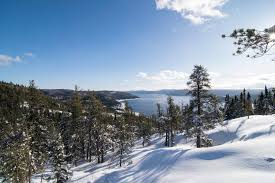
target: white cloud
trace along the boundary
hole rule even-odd
[[[180,80],[184,80],[188,75],[187,73],[175,71],[176,70],[163,70],[158,73],[149,75],[148,74],[143,72],[139,72],[137,75],[137,77],[148,80],[155,81],[167,81]]]
[[[219,76],[219,77],[214,78],[212,82],[215,89],[216,88],[226,89],[239,88],[263,88],[265,85],[270,86],[275,86],[275,73],[260,74],[258,73],[249,73],[239,74],[231,73],[233,74]]]
[[[246,73],[229,73],[227,74],[218,72],[208,71],[211,81],[211,85],[213,89],[227,89],[258,88],[262,88],[266,85],[269,87],[275,86],[275,73],[252,73],[248,72]],[[124,86],[130,87],[130,89],[145,89],[149,90],[168,89],[181,89],[188,88],[186,84],[190,74],[173,70],[163,70],[157,73],[150,73],[140,72],[136,75],[137,79],[136,81],[132,81],[128,83]]]
[[[135,88],[132,89],[139,89],[154,90],[166,88],[171,88],[178,89],[183,88],[187,85],[186,84],[189,74],[186,73],[173,70],[162,70],[156,73],[150,73],[140,72],[136,75],[137,79],[134,85],[135,85]]]
[[[3,65],[1,66],[5,65],[8,65],[15,62],[20,62],[26,57],[33,57],[34,55],[33,53],[27,52],[29,53],[25,53],[21,56],[12,56],[4,54],[0,54],[0,66]]]
[[[226,16],[227,15],[220,10],[225,3],[229,1],[227,0],[155,0],[156,4],[156,8],[159,10],[167,9],[168,10],[175,11],[181,14],[183,18],[184,18],[190,21],[194,24],[202,24],[211,19],[216,18],[221,18]]]
[[[141,72],[140,71],[137,75],[137,77],[142,78],[146,78],[147,77],[147,73]]]
[[[8,55],[0,54],[0,65],[7,65],[13,62],[20,62],[22,60],[20,56],[17,56],[13,57]]]

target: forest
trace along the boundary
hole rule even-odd
[[[0,144],[1,148],[0,155],[0,176],[3,182],[12,182],[17,183],[32,182],[32,176],[39,174],[41,179],[60,183],[69,181],[72,174],[70,169],[83,163],[94,161],[99,164],[111,159],[118,166],[122,166],[136,141],[142,139],[142,146],[148,146],[152,135],[156,134],[163,138],[163,146],[174,147],[176,134],[184,134],[185,138],[196,139],[196,148],[213,146],[213,142],[204,132],[227,120],[256,114],[263,115],[273,114],[275,110],[275,93],[266,87],[253,102],[249,93],[244,89],[239,96],[232,96],[226,95],[225,101],[220,101],[219,97],[208,92],[211,87],[210,78],[206,68],[200,65],[195,65],[192,73],[187,84],[189,88],[189,95],[193,98],[188,105],[179,106],[174,103],[173,98],[168,96],[167,101],[168,107],[164,108],[158,103],[156,114],[151,116],[146,116],[136,113],[126,104],[123,110],[108,110],[94,91],[90,91],[87,95],[83,96],[76,86],[71,98],[66,103],[46,95],[39,90],[34,81],[30,81],[29,86],[24,86],[11,83],[0,82]],[[50,169],[52,173],[44,175],[45,169]]]

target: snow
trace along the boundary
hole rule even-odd
[[[163,139],[157,136],[152,136],[152,145],[143,148],[140,143],[135,147],[130,155],[126,164],[120,169],[116,163],[109,161],[102,164],[96,165],[92,163],[87,163],[73,169],[73,176],[71,182],[78,183],[158,183],[156,182],[165,183],[169,182],[178,183],[198,183],[202,182],[207,183],[228,183],[237,182],[243,183],[247,182],[252,183],[273,183],[275,179],[275,118],[274,114],[267,116],[250,116],[250,120],[245,117],[227,121],[206,133],[214,140],[216,146],[208,148],[202,148],[198,149],[194,147],[194,140],[186,140],[182,134],[177,135],[177,145],[174,147],[163,147]]]

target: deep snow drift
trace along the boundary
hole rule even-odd
[[[79,183],[124,183],[128,182],[135,183],[148,183],[161,182],[166,183],[170,182],[177,183],[198,183],[202,182],[211,183],[230,183],[234,182],[239,183],[274,183],[275,179],[275,115],[268,116],[251,116],[249,120],[246,117],[225,121],[223,125],[219,125],[213,130],[207,132],[210,137],[215,141],[216,147],[196,149],[192,140],[187,142],[181,135],[177,135],[177,146],[170,148],[163,147],[163,139],[155,136],[152,140],[152,145],[144,148],[139,145],[137,145],[129,156],[129,161],[121,169],[116,164],[108,162],[96,166],[87,163],[73,169],[73,173],[72,182]]]

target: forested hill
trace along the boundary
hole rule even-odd
[[[116,100],[129,99],[139,98],[133,94],[127,92],[113,91],[95,91],[96,95],[97,95],[104,105],[110,108],[115,106],[119,104],[120,103]],[[66,101],[70,100],[73,95],[74,91],[75,90],[63,89],[41,89],[42,92],[46,95],[58,100],[65,101]],[[79,91],[79,95],[84,98],[87,96],[88,96],[88,91]]]
[[[44,96],[44,100],[48,102],[55,109],[54,105],[58,103],[63,104],[70,102],[74,93],[74,90],[64,89],[40,89],[42,96]],[[138,97],[132,94],[126,92],[110,91],[95,91],[96,95],[107,108],[111,109],[115,106],[119,104],[121,104],[116,100],[127,99],[131,99],[138,98]],[[9,92],[18,92],[24,96],[24,93],[27,92],[27,87],[21,85],[10,83],[4,82],[0,82],[0,89],[7,90],[9,90]],[[88,91],[78,91],[79,94],[84,101],[86,97],[88,97],[89,93]]]
[[[15,84],[11,82],[9,83],[1,81],[0,82],[0,91],[1,95],[0,99],[6,101],[6,103],[8,103],[15,99],[16,97],[22,102],[28,102],[30,99],[28,95],[29,95],[29,88],[23,85]],[[62,104],[64,103],[59,102],[53,98],[42,94],[44,93],[40,91],[38,91],[39,99],[41,103],[45,106],[47,106],[52,109],[54,110],[57,109],[64,109],[65,107],[66,106]]]

